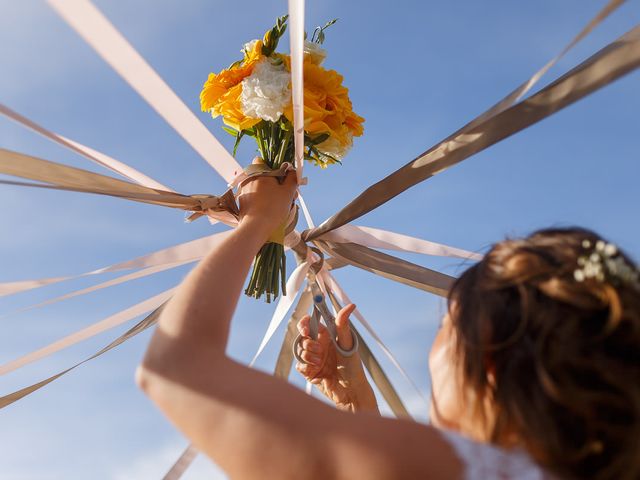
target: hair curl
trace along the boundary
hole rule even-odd
[[[600,237],[592,231],[578,228],[540,230],[523,239],[503,241],[493,246],[483,260],[469,269],[456,281],[449,295],[450,314],[456,334],[456,347],[464,382],[477,394],[469,401],[484,421],[489,441],[508,447],[516,437],[538,462],[565,478],[620,479],[640,479],[640,294],[632,286],[591,279],[579,283],[574,277],[578,257],[584,254],[583,241],[589,239],[593,245]],[[626,254],[619,252],[629,264],[633,264]]]

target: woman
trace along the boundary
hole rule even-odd
[[[474,441],[418,423],[381,417],[357,356],[347,360],[337,355],[324,331],[316,343],[307,337],[298,370],[316,383],[342,409],[334,409],[278,379],[236,363],[225,355],[230,323],[252,259],[267,237],[285,219],[295,194],[295,179],[291,175],[281,186],[272,178],[257,178],[243,187],[240,198],[241,224],[190,273],[161,314],[159,324],[136,376],[139,385],[167,417],[201,450],[234,478],[376,479],[419,478],[441,479],[464,478],[549,478],[640,479],[640,280],[630,260],[606,246],[606,257],[595,234],[581,230],[540,232],[524,240],[504,242],[495,246],[480,263],[468,270],[456,283],[450,295],[450,309],[430,355],[433,389],[432,419],[436,425],[458,431]],[[345,350],[352,346],[347,318],[354,306],[342,308],[337,317],[338,341]],[[607,265],[615,263],[625,275],[613,275]],[[298,326],[307,336],[308,318]],[[598,272],[596,257],[607,267]]]

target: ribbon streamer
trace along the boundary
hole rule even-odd
[[[372,188],[399,174],[383,186],[387,191],[388,198],[380,197],[380,202],[349,220],[343,221],[342,225],[382,204],[418,182],[422,181],[500,140],[534,123],[605,85],[638,66],[638,37],[632,32],[622,39],[629,44],[623,54],[619,53],[624,46],[614,45],[598,53],[604,56],[589,63],[595,56],[528,100],[510,108],[513,103],[519,100],[558,59],[622,2],[613,0],[605,8],[561,54],[546,65],[528,81],[496,105],[461,130]],[[178,113],[173,107],[182,107],[202,129],[198,132],[214,142],[226,155],[230,156],[179,99],[91,3],[85,0],[50,0],[50,4],[93,46],[142,96],[147,89],[153,91],[146,100],[193,146],[192,140],[199,136],[189,134],[189,130],[194,128],[185,120],[184,111]],[[420,288],[440,294],[446,293],[447,283],[453,281],[451,277],[409,263],[356,244],[352,241],[340,243],[334,238],[325,237],[318,244],[328,251],[334,251],[336,261],[349,263],[395,280],[403,279]],[[302,41],[298,31],[303,28],[304,12],[304,2],[289,0],[290,10],[298,10],[292,16],[291,28],[292,62],[295,62],[293,49],[297,46],[301,51],[294,54],[300,58],[300,76],[299,91],[302,96]],[[301,184],[302,164],[298,146],[304,144],[303,127],[300,127],[303,113],[303,98],[298,103],[300,121],[293,121],[296,127],[296,165],[300,161],[298,179]],[[399,250],[406,251],[410,248],[429,250],[435,246],[407,237],[395,243]],[[312,230],[304,236],[309,239],[317,238],[323,231],[328,232],[340,225],[330,225],[335,216],[313,231],[313,224],[308,224]],[[200,137],[198,147],[194,147],[216,170],[216,155],[207,158],[204,154],[212,152],[211,145],[207,145],[207,149],[202,148],[206,143]],[[387,248],[381,245],[395,245],[388,237],[384,240],[369,231],[372,238],[363,240],[376,248]],[[141,201],[147,195],[164,195],[169,189],[154,189],[154,193],[137,193],[138,199],[122,196],[131,200]],[[42,187],[84,191],[82,186],[46,185],[29,185]],[[40,388],[79,365],[69,369],[36,385]],[[362,231],[348,230],[348,234],[342,233],[342,239],[362,235]],[[338,285],[334,280],[331,284],[330,273],[323,271],[324,284]],[[234,174],[220,172],[226,180],[238,174],[236,163]],[[409,169],[408,173],[418,174],[410,181],[406,179],[412,175],[405,175],[403,169]],[[154,74],[161,88],[155,83],[149,88],[149,78],[153,79]],[[177,194],[181,197],[195,198],[201,201],[208,201],[213,197],[199,198],[195,196],[188,197]],[[7,405],[6,396],[0,399],[0,408]],[[336,215],[346,211],[368,191]],[[102,192],[90,192],[118,196],[106,190]],[[201,210],[206,210],[205,204],[199,203]],[[28,386],[23,396],[32,392]],[[137,333],[151,324],[138,328]],[[294,41],[294,29],[299,37]],[[577,84],[573,85],[568,79],[576,80]],[[104,349],[86,361],[106,351]],[[286,315],[290,304],[282,314]],[[296,15],[299,23],[293,22]],[[295,99],[295,78],[293,78]],[[164,204],[149,201],[145,203]],[[129,332],[144,323],[146,319]],[[590,68],[588,75],[583,72]],[[344,256],[336,255],[337,250]],[[551,92],[551,87],[559,87]],[[348,299],[342,291],[343,299]],[[296,104],[294,99],[294,118]],[[309,212],[303,207],[305,215]],[[522,104],[527,107],[518,109]],[[112,56],[112,50],[118,53]],[[172,94],[174,98],[168,101]],[[354,212],[348,212],[347,217]],[[398,242],[404,246],[398,247]],[[546,96],[541,94],[547,91]]]
[[[64,281],[71,280],[87,276],[130,269],[153,267],[197,260],[202,257],[231,232],[226,231],[217,234],[211,235],[163,249],[146,255],[74,276],[58,277],[33,280],[0,283],[0,296],[10,295],[24,291]]]
[[[356,243],[365,247],[392,250],[438,256],[460,258],[468,260],[482,260],[482,255],[453,247],[385,230],[370,227],[349,225],[345,225],[321,236],[319,239],[329,241],[335,243]]]
[[[571,42],[562,49],[560,53],[553,58],[533,75],[495,105],[473,120],[452,135],[448,139],[464,131],[466,131],[501,112],[523,98],[547,72],[551,68],[567,53],[584,38],[599,24],[625,2],[625,0],[610,0],[605,6],[578,34]]]
[[[374,383],[382,395],[389,407],[397,418],[413,418],[409,412],[378,361],[367,344],[358,330],[354,327],[354,331],[358,338],[359,346],[359,352],[362,362],[369,373]]]
[[[89,0],[48,0],[49,5],[92,47],[181,137],[227,181],[231,182],[242,169],[236,161],[144,59],[98,9]]]
[[[373,381],[396,417],[401,418],[411,418],[411,416],[376,358],[362,336],[354,325],[351,323],[352,330],[357,337],[358,348],[358,352],[362,362],[369,373]],[[342,307],[331,290],[329,290],[329,296],[336,315]]]
[[[132,167],[79,143],[48,130],[0,103],[0,113],[19,124],[28,128],[60,145],[65,147],[112,171],[121,175],[141,185],[158,190],[173,191],[169,188],[140,172]]]
[[[268,327],[258,349],[249,365],[252,366],[260,355],[290,309],[302,286],[310,267],[310,263],[308,260],[299,264],[288,279],[286,287],[287,295],[281,297],[278,303]]]
[[[447,275],[412,263],[362,246],[354,243],[333,244],[328,242],[316,241],[315,243],[323,250],[338,258],[342,258],[352,265],[371,272],[383,277],[444,297],[445,297],[456,278]]]
[[[0,409],[1,409],[21,399],[45,386],[61,377],[81,365],[97,357],[118,346],[127,340],[140,333],[156,323],[160,313],[166,302],[148,316],[133,327],[106,346],[91,356],[67,369],[62,371],[43,380],[24,388],[1,397],[0,398]]]
[[[607,46],[539,92],[492,117],[439,143],[415,159],[367,189],[345,207],[316,228],[302,233],[305,240],[313,240],[326,233],[348,223],[378,207],[413,186],[435,175],[510,136],[542,120],[640,67],[640,27],[636,27]]]
[[[177,480],[182,477],[184,473],[196,458],[199,452],[192,444],[189,444],[175,463],[163,478],[163,480]]]
[[[228,223],[232,221],[237,222],[238,211],[233,194],[230,190],[220,197],[212,195],[183,195],[178,193],[153,189],[126,181],[15,152],[0,148],[0,173],[45,183],[25,183],[2,180],[0,183],[41,188],[46,188],[103,195],[156,205],[196,212],[205,212],[209,215],[216,216],[222,221]]]
[[[78,290],[35,304],[16,310],[7,314],[0,315],[0,319],[8,316],[13,315],[34,309],[39,308],[72,298],[90,293],[131,281],[137,279],[143,278],[151,275],[197,261],[201,258],[193,259],[169,264],[150,267],[135,272],[120,276],[105,282],[82,289]]]
[[[286,379],[289,377],[293,359],[292,345],[298,333],[297,324],[303,316],[307,314],[312,304],[312,294],[308,288],[303,291],[297,304],[289,320],[280,352],[277,358],[274,370],[274,375],[279,378]]]
[[[362,314],[357,307],[353,313],[356,318],[365,328],[373,338],[383,352],[409,384],[413,387],[416,392],[424,401],[428,406],[429,402],[424,397],[422,393],[415,383],[401,365],[390,350],[385,344],[371,325]],[[334,277],[328,271],[324,270],[321,274],[329,288],[343,305],[353,303],[347,294]]]
[[[41,359],[78,343],[124,323],[138,316],[146,313],[156,308],[167,301],[176,289],[172,288],[155,296],[108,317],[92,325],[67,336],[52,343],[38,350],[32,352],[17,359],[0,366],[0,376],[7,374],[17,369]]]
[[[297,180],[299,185],[305,183],[303,179],[304,153],[304,86],[303,69],[304,35],[305,4],[304,0],[288,0],[290,34],[291,81],[292,83],[292,103],[294,118],[294,139],[295,161]]]

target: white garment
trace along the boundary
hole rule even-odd
[[[550,480],[554,478],[534,462],[524,450],[504,450],[492,445],[475,442],[451,431],[439,430],[447,442],[452,446],[464,469],[463,480]]]

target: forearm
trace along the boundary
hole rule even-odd
[[[159,319],[158,330],[152,339],[148,348],[144,363],[157,369],[162,366],[176,361],[182,358],[194,358],[196,353],[206,349],[223,355],[226,348],[231,320],[253,259],[255,255],[268,237],[269,231],[258,221],[250,221],[242,223],[217,246],[189,273],[163,311]]]
[[[379,414],[379,410],[376,398],[370,386],[359,389],[354,389],[352,398],[350,400],[347,404],[336,403],[336,407],[341,410],[356,413],[370,413]]]
[[[372,388],[368,382],[356,388],[356,401],[353,412],[363,412],[374,413],[379,414],[379,410],[376,398]]]

